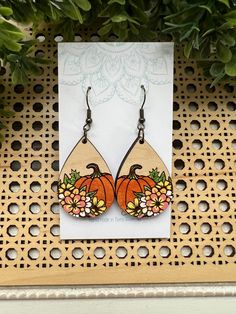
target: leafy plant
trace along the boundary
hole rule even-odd
[[[6,105],[5,107],[4,104],[0,102],[0,142],[2,142],[4,138],[3,132],[2,131],[7,128],[5,124],[4,123],[5,118],[9,118],[13,116],[14,116],[14,112],[11,111],[6,109]]]
[[[192,57],[199,61],[199,65],[203,67],[206,75],[213,77],[212,85],[217,84],[220,80],[234,78],[236,77],[236,1],[232,0],[187,1],[181,1],[169,1],[168,8],[168,14],[164,18],[164,23],[167,27],[162,30],[167,34],[171,34],[174,40],[184,44],[184,53],[187,58]]]
[[[54,28],[55,33],[61,33],[65,40],[73,40],[75,34],[83,25],[96,27],[98,33],[102,40],[109,40],[109,36],[113,35],[118,41],[150,41],[166,37],[184,45],[184,53],[187,58],[195,58],[204,69],[206,74],[213,78],[213,85],[224,79],[236,79],[236,0],[146,0],[96,0],[92,1],[86,0],[6,0],[0,0],[0,58],[3,64],[10,64],[13,83],[20,83],[25,84],[28,80],[29,74],[40,74],[39,65],[46,60],[30,56],[35,46],[35,41],[26,41],[26,35],[23,31],[13,24],[22,25],[32,24],[34,30],[38,29],[41,23],[50,23]]]

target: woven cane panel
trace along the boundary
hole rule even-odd
[[[12,86],[7,69],[1,69],[0,94],[15,112],[15,117],[7,120],[6,140],[1,146],[1,171],[0,184],[1,196],[0,219],[0,285],[86,284],[201,282],[236,281],[235,253],[236,165],[236,105],[235,88],[225,84],[212,88],[193,61],[186,61],[182,56],[182,52],[176,47],[175,62],[174,114],[173,131],[173,176],[175,191],[175,197],[172,213],[172,226],[171,239],[84,241],[59,241],[59,209],[57,201],[58,159],[58,101],[57,70],[57,41],[63,40],[60,35],[56,36],[45,30],[36,35],[38,42],[36,54],[54,60],[52,64],[42,66],[42,76],[31,78],[31,83],[26,86]],[[92,30],[86,30],[74,37],[78,41],[99,40]]]

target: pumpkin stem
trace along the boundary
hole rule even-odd
[[[91,175],[92,178],[98,177],[98,179],[101,175],[102,177],[102,174],[100,170],[98,165],[95,163],[91,163],[87,165],[86,168],[90,169],[91,167],[94,171]]]
[[[128,177],[130,180],[135,179],[139,178],[138,177],[136,173],[135,174],[136,169],[142,169],[142,166],[138,164],[135,164],[131,166],[130,169]]]

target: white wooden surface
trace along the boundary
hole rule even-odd
[[[235,313],[236,303],[236,297],[205,297],[197,298],[184,297],[180,298],[156,298],[134,299],[95,299],[49,300],[35,300],[23,301],[19,300],[13,301],[0,301],[0,314],[10,314],[14,313],[21,314],[25,314],[32,313],[37,314],[41,313],[46,314],[62,314],[66,313],[75,314],[121,314],[125,313],[146,314],[172,314],[170,313],[179,314],[190,314],[205,313],[210,314]]]

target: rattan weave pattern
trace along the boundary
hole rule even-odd
[[[33,77],[27,86],[12,86],[7,69],[1,69],[0,93],[3,99],[15,112],[15,117],[7,120],[6,140],[1,146],[0,159],[0,285],[65,284],[161,283],[180,282],[197,282],[236,281],[235,253],[236,169],[236,104],[235,88],[225,83],[210,89],[210,82],[204,77],[194,61],[187,61],[183,58],[181,49],[176,48],[175,63],[174,113],[173,132],[173,174],[175,197],[172,213],[172,231],[170,240],[154,240],[59,241],[59,210],[57,200],[58,160],[58,128],[57,41],[62,39],[60,35],[54,36],[49,29],[44,29],[35,36],[39,41],[36,54],[53,60],[52,64],[43,66],[41,76]],[[97,40],[93,30],[85,29],[80,35],[76,35],[75,40]]]

